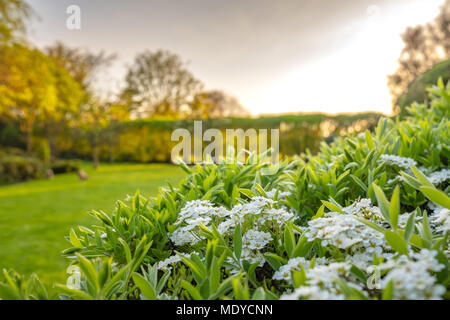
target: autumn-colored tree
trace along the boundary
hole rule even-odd
[[[29,5],[23,0],[0,0],[0,43],[4,43],[11,40],[24,34],[26,30],[26,21],[33,13]]]
[[[414,81],[417,76],[430,69],[438,63],[450,58],[450,0],[446,0],[438,16],[430,23],[407,28],[401,36],[405,45],[398,60],[399,64],[398,68],[395,73],[388,77],[388,83],[394,107],[394,111],[398,112],[397,107],[398,100],[401,95],[406,92],[409,85]]]
[[[46,56],[36,49],[29,49],[23,45],[15,44],[10,46],[6,45],[0,47],[0,114],[5,115],[19,121],[22,130],[26,135],[26,146],[29,153],[32,151],[32,144],[33,128],[37,119],[45,113],[50,113],[55,110],[57,103],[57,91],[54,85],[53,67]]]
[[[72,132],[87,139],[91,145],[92,151],[92,158],[95,168],[99,164],[98,151],[100,146],[105,143],[113,144],[113,136],[115,131],[111,129],[107,129],[109,124],[113,123],[120,120],[128,119],[128,111],[123,106],[116,103],[112,103],[106,99],[100,98],[95,86],[98,74],[105,68],[109,66],[115,59],[115,54],[108,55],[103,52],[95,53],[77,48],[71,48],[60,42],[58,42],[44,50],[51,57],[57,61],[58,65],[68,70],[74,79],[76,80],[83,90],[83,98],[77,113],[73,115],[71,126],[77,129]]]
[[[82,87],[71,75],[66,69],[61,67],[55,63],[53,69],[54,85],[56,89],[57,97],[55,108],[49,112],[45,109],[44,112],[43,117],[40,122],[43,126],[43,131],[49,143],[52,160],[58,156],[57,139],[68,126],[75,121],[77,115],[85,99],[85,93],[82,88]]]
[[[179,117],[188,109],[196,94],[200,92],[203,86],[201,82],[193,76],[179,56],[167,51],[160,50],[155,52],[146,51],[138,55],[128,71],[126,78],[126,87],[122,95],[125,104],[130,106],[135,116],[139,118],[160,115],[174,117]]]
[[[69,71],[73,78],[81,85],[86,96],[84,97],[87,103],[92,97],[96,95],[96,91],[94,87],[94,84],[100,71],[107,67],[115,60],[116,56],[115,54],[107,54],[102,51],[98,53],[94,53],[78,48],[70,47],[61,42],[56,42],[56,43],[44,49],[47,55],[55,59],[59,65]]]
[[[202,92],[195,96],[189,110],[190,114],[186,117],[197,118],[215,118],[238,117],[244,117],[249,115],[249,113],[239,102],[236,98],[218,90],[214,90],[210,91]]]

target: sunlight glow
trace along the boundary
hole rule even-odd
[[[364,18],[354,23],[351,27],[357,30],[347,46],[327,57],[307,65],[300,64],[282,78],[275,81],[273,86],[247,96],[243,97],[243,104],[250,107],[254,114],[281,112],[307,112],[320,111],[330,113],[370,111],[378,111],[387,114],[391,114],[391,100],[387,86],[387,75],[393,73],[396,68],[396,61],[402,49],[403,45],[400,35],[406,27],[425,23],[432,20],[438,13],[443,0],[432,0],[422,1],[416,0],[408,6],[384,8],[378,10],[374,7],[369,7]]]

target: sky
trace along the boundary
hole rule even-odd
[[[44,47],[57,41],[96,52],[103,50],[118,55],[118,59],[101,77],[100,89],[116,93],[122,87],[127,68],[138,53],[147,50],[166,49],[178,54],[188,63],[189,70],[204,83],[206,89],[220,89],[238,98],[242,105],[253,114],[315,112],[339,113],[346,112],[376,111],[390,114],[391,100],[387,86],[387,76],[396,70],[398,58],[403,46],[400,36],[406,27],[429,22],[437,15],[444,0],[196,0],[126,0],[27,0],[39,17],[30,23],[30,39],[39,47]],[[73,30],[67,29],[67,7],[77,5],[81,10],[81,29]]]

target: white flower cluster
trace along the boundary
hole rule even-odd
[[[428,179],[432,184],[437,185],[441,184],[441,183],[445,182],[450,179],[450,169],[442,169],[444,170],[434,172],[429,175],[428,178]]]
[[[339,263],[333,262],[327,265],[318,263],[318,265],[311,269],[305,270],[307,279],[305,285],[294,290],[293,292],[282,295],[279,299],[286,300],[297,300],[301,298],[304,298],[316,300],[340,300],[345,299],[345,296],[336,282],[336,279],[341,278],[348,277],[351,265],[347,263]],[[359,290],[363,289],[354,283],[350,282],[346,284]]]
[[[255,217],[257,225],[263,225],[269,223],[280,225],[290,220],[294,217],[294,213],[282,208],[275,208],[277,202],[264,197],[253,197],[250,203],[236,205],[230,211],[223,207],[214,207],[211,202],[197,200],[188,202],[180,212],[175,225],[178,228],[171,234],[170,238],[178,247],[187,243],[195,244],[204,238],[197,232],[201,224],[208,228],[213,221],[218,224],[217,230],[224,235],[232,233],[236,225],[245,221],[251,217]]]
[[[342,210],[348,214],[344,214],[337,212],[331,212],[325,213],[323,217],[308,221],[309,228],[305,232],[306,237],[311,241],[321,238],[323,246],[332,245],[341,249],[346,249],[351,247],[354,253],[361,252],[371,254],[375,253],[379,255],[390,248],[384,238],[383,234],[369,227],[355,219],[356,215],[376,222],[379,218],[379,209],[375,207],[370,206],[370,199],[364,199]]]
[[[290,192],[286,192],[280,191],[278,189],[278,192],[277,199],[280,200],[285,198],[291,194]],[[272,189],[271,191],[267,192],[266,193],[267,197],[271,199],[273,199],[274,198],[277,191],[277,189]]]
[[[251,221],[253,228],[247,231],[243,235],[243,245],[241,259],[247,261],[252,264],[258,262],[261,267],[265,260],[261,252],[261,250],[273,239],[270,233],[263,231],[267,228],[273,226],[279,227],[283,224],[291,220],[294,216],[293,212],[288,211],[284,208],[276,208],[277,202],[271,199],[263,197],[253,197],[249,203],[236,205],[230,211],[223,207],[215,207],[211,202],[198,200],[188,202],[182,209],[175,224],[177,228],[171,235],[170,238],[177,247],[187,243],[194,244],[204,239],[203,236],[198,232],[201,224],[209,229],[212,223],[218,224],[217,229],[222,235],[231,235],[238,224],[245,224],[246,221]],[[159,263],[162,269],[180,260],[178,256],[173,256]],[[230,258],[227,260],[231,267],[234,260]],[[279,196],[283,197],[288,194],[280,192]]]
[[[215,217],[222,218],[230,214],[224,207],[214,207],[210,201],[195,200],[187,203],[181,210],[175,223],[176,229],[169,238],[178,246],[188,243],[194,244],[204,239],[198,232],[200,225],[209,226],[212,221]]]
[[[159,262],[158,265],[158,269],[160,270],[167,271],[171,270],[173,265],[177,264],[177,263],[182,261],[180,255],[176,254],[177,255],[173,255],[164,260]],[[188,258],[192,255],[190,254],[183,254],[184,257]]]
[[[295,270],[301,271],[302,266],[305,271],[309,269],[311,265],[311,261],[307,260],[303,257],[296,257],[298,258],[293,258],[289,260],[287,264],[282,266],[278,269],[273,276],[274,281],[275,280],[290,280],[291,278],[291,272]],[[322,258],[318,258],[314,260],[314,265],[322,265],[326,264],[326,259]]]
[[[386,241],[384,235],[360,222],[354,217],[361,217],[380,225],[384,222],[379,208],[371,205],[370,199],[362,199],[349,206],[342,209],[345,213],[333,212],[325,213],[323,217],[308,221],[309,228],[305,231],[305,236],[311,241],[321,238],[323,246],[331,245],[341,249],[347,249],[351,250],[352,254],[346,256],[346,261],[364,270],[373,264],[373,258],[375,254],[386,259],[392,257],[391,248]]]
[[[395,166],[405,169],[409,169],[411,165],[417,165],[416,161],[410,158],[398,156],[396,155],[391,155],[383,154],[385,155],[381,155],[378,161],[379,162],[384,162],[388,164],[388,165]]]
[[[242,242],[242,247],[241,260],[247,260],[250,264],[257,263],[261,267],[264,265],[265,261],[264,257],[261,251],[272,239],[271,234],[267,232],[263,232],[256,229],[250,229],[243,235]],[[232,270],[231,273],[235,273],[239,269],[235,268],[233,259],[229,257],[226,262],[230,263],[228,267]]]
[[[436,278],[429,272],[439,272],[446,267],[439,263],[436,258],[437,252],[425,249],[423,249],[418,253],[411,252],[409,257],[402,255],[397,260],[391,259],[381,265],[375,266],[380,270],[389,270],[385,277],[381,281],[381,287],[385,288],[391,280],[394,288],[394,299],[422,300],[427,299],[440,299],[446,290],[444,286],[436,284]],[[372,267],[368,270],[372,272],[376,269]]]
[[[436,226],[436,231],[444,233],[448,231],[450,231],[450,210],[442,207],[437,207],[433,212],[433,213],[430,217],[431,222]]]
[[[261,250],[268,243],[272,240],[272,237],[270,233],[266,232],[259,231],[254,229],[251,229],[246,232],[243,237],[243,248],[246,248],[254,250]]]

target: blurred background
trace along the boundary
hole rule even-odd
[[[91,221],[87,212],[92,209],[112,210],[116,201],[140,190],[144,195],[153,196],[159,187],[169,184],[176,185],[183,177],[182,170],[170,164],[172,131],[178,128],[193,130],[193,120],[204,120],[203,129],[280,129],[280,154],[289,158],[307,152],[316,153],[323,141],[329,142],[343,134],[357,134],[373,127],[382,116],[404,116],[407,108],[413,101],[426,102],[426,88],[441,77],[447,81],[450,77],[450,0],[361,0],[205,1],[131,1],[0,0],[0,268],[13,268],[22,273],[37,272],[47,283],[62,281],[65,262],[60,253],[67,245],[64,238],[71,228]]]

